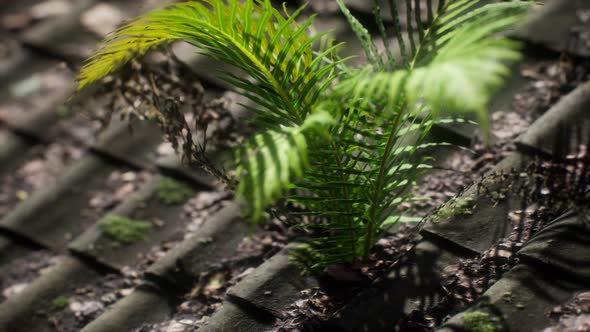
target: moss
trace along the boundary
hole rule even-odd
[[[484,312],[478,311],[473,312],[465,313],[463,317],[463,322],[465,330],[471,332],[495,332],[498,330],[497,326],[495,322],[489,314]]]
[[[459,216],[471,215],[473,212],[473,198],[456,198],[451,200],[442,206],[437,212],[437,216],[444,219]]]
[[[183,203],[187,200],[194,195],[194,191],[188,186],[184,184],[169,178],[164,178],[160,180],[156,189],[156,193],[160,201],[165,204],[170,205],[175,205]]]
[[[64,295],[60,295],[52,300],[52,305],[55,309],[59,309],[59,310],[63,309],[67,306],[69,305],[69,299],[68,297]]]
[[[207,237],[205,238],[199,239],[198,242],[200,245],[207,245],[213,242],[213,238],[211,237]]]
[[[99,224],[99,228],[108,236],[119,243],[129,244],[146,238],[151,229],[152,225],[150,222],[142,220],[136,220],[114,215],[106,216]]]
[[[71,118],[73,114],[70,110],[69,108],[64,105],[60,105],[56,110],[56,114],[59,119],[63,119],[62,120]]]

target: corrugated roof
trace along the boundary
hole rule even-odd
[[[272,246],[265,241],[265,229],[254,232],[240,217],[239,207],[230,201],[211,177],[200,171],[187,168],[168,152],[155,125],[145,122],[135,124],[131,135],[125,121],[116,121],[99,135],[97,123],[80,114],[70,115],[62,106],[72,91],[73,72],[100,38],[100,30],[84,25],[80,18],[91,9],[95,15],[117,16],[123,19],[141,12],[153,1],[144,1],[142,6],[123,1],[52,1],[28,0],[0,4],[0,22],[6,31],[0,37],[7,51],[0,53],[0,174],[0,284],[3,290],[0,312],[0,331],[122,331],[159,329],[169,331],[190,331],[198,326],[213,331],[259,331],[270,328],[289,306],[301,297],[300,291],[318,286],[318,279],[300,276],[286,260],[288,235]],[[449,223],[432,226],[422,232],[424,238],[397,271],[386,278],[390,282],[345,307],[338,328],[344,330],[362,330],[364,326],[392,325],[403,315],[439,297],[440,269],[461,259],[480,254],[506,234],[509,225],[487,216],[484,212],[474,214],[469,234]],[[181,296],[196,297],[225,291],[219,284],[226,282],[236,287],[217,299],[220,307],[215,313],[206,311],[183,316]],[[201,76],[205,94],[210,98],[228,95],[224,85],[212,76],[210,60],[193,56],[186,58]],[[554,133],[544,122],[538,122],[519,140],[522,145],[532,145],[552,153],[545,145]],[[127,243],[107,231],[113,220],[150,226],[137,229],[137,239]],[[318,17],[318,26],[330,26],[340,38],[351,40],[345,21],[333,12]],[[160,186],[171,181],[193,193],[169,202]],[[554,111],[559,122],[570,115],[578,122],[589,113],[579,113],[566,101],[555,107],[565,107],[567,112]],[[442,133],[464,143],[470,140],[469,129],[448,127]],[[53,2],[55,14],[42,15],[25,9]],[[523,82],[516,79],[516,87],[508,88],[496,108],[510,101],[514,92]],[[559,301],[582,285],[574,279],[566,292],[560,289]],[[534,246],[522,253],[531,261],[540,260]],[[519,167],[519,155],[496,167]],[[526,39],[536,30],[528,26],[517,36]],[[546,269],[565,269],[560,263],[544,262]],[[588,95],[586,84],[571,94]],[[498,205],[487,206],[488,213],[497,215]],[[422,284],[424,275],[432,275],[431,284]],[[97,107],[95,102],[87,100],[81,107]],[[543,309],[556,304],[555,300],[544,302]],[[531,267],[522,263],[514,274]],[[229,266],[242,275],[228,275]],[[555,48],[550,41],[532,39]],[[488,230],[490,224],[504,229]],[[388,317],[381,322],[374,317]]]

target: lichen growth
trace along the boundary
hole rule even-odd
[[[68,297],[64,295],[60,295],[52,300],[52,306],[56,309],[62,309],[69,305],[69,299]]]
[[[106,216],[99,224],[99,227],[101,231],[114,240],[120,243],[127,244],[133,243],[139,240],[145,239],[148,235],[152,227],[150,222],[142,220],[137,220],[114,215]]]
[[[499,190],[490,193],[490,197],[493,203],[496,204],[497,204],[503,201],[507,198],[507,190]]]
[[[457,216],[462,216],[471,215],[473,212],[473,198],[456,198],[452,199],[443,205],[437,212],[438,219],[439,218],[445,219]]]
[[[505,302],[509,303],[512,302],[512,298],[513,296],[512,292],[506,292],[502,294],[502,298]]]
[[[466,331],[471,332],[494,332],[498,331],[497,325],[492,317],[487,313],[480,311],[465,313],[463,317],[463,324]]]
[[[187,200],[194,195],[193,189],[187,185],[169,178],[164,178],[159,181],[156,189],[156,193],[158,197],[161,202],[167,205],[175,205],[183,203]]]

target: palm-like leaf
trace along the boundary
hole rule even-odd
[[[198,2],[179,3],[150,12],[133,20],[117,30],[102,43],[102,47],[89,58],[79,75],[79,88],[100,79],[131,59],[162,43],[183,40],[199,48],[207,55],[243,70],[247,77],[226,75],[225,79],[240,89],[242,93],[263,107],[264,111],[258,110],[258,114],[273,123],[288,125],[300,125],[317,101],[322,91],[333,77],[333,72],[337,62],[322,63],[323,59],[333,52],[336,45],[331,46],[315,57],[311,45],[323,35],[309,37],[306,33],[314,17],[310,17],[300,25],[295,21],[302,7],[287,18],[270,5],[270,1],[239,0],[207,0],[205,4]]]

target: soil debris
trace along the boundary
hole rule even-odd
[[[544,332],[573,332],[586,331],[590,330],[590,292],[582,292],[574,295],[573,299],[553,309],[549,314],[552,319],[557,322],[554,326],[549,327],[544,330]]]
[[[77,289],[71,294],[65,294],[61,296],[69,301],[67,305],[60,308],[53,308],[53,312],[48,317],[48,319],[57,331],[78,331],[105,311],[110,306],[119,300],[131,293],[135,287],[139,286],[143,281],[140,272],[129,267],[122,268],[121,274],[108,274],[98,280],[83,287]]]
[[[25,289],[29,284],[45,271],[60,262],[61,256],[57,256],[48,250],[37,250],[23,257],[17,258],[2,267],[2,271],[0,274],[0,288],[2,292],[0,296],[0,302],[5,300],[10,297],[19,293]]]
[[[33,193],[48,187],[56,181],[58,176],[62,174],[64,169],[74,161],[82,157],[83,151],[81,147],[67,142],[56,142],[46,145],[39,145],[35,146],[28,152],[29,158],[11,174],[6,174],[0,178],[0,216],[4,215],[11,210],[21,201],[28,199]]]
[[[115,170],[109,174],[106,180],[107,189],[99,191],[93,193],[90,199],[90,206],[92,210],[87,212],[98,215],[111,209],[128,198],[132,194],[138,190],[144,185],[150,181],[153,176],[153,173],[149,171]]]
[[[362,292],[374,287],[378,288],[381,282],[387,282],[382,278],[396,267],[400,260],[415,244],[418,238],[415,228],[408,226],[401,226],[395,234],[388,235],[379,240],[367,261],[354,263],[346,266],[334,266],[328,267],[321,281],[321,287],[301,291],[301,298],[282,313],[283,319],[279,319],[270,331],[278,332],[298,330],[303,331],[320,331],[330,325],[330,320],[336,318],[340,310],[357,296],[362,296]]]

